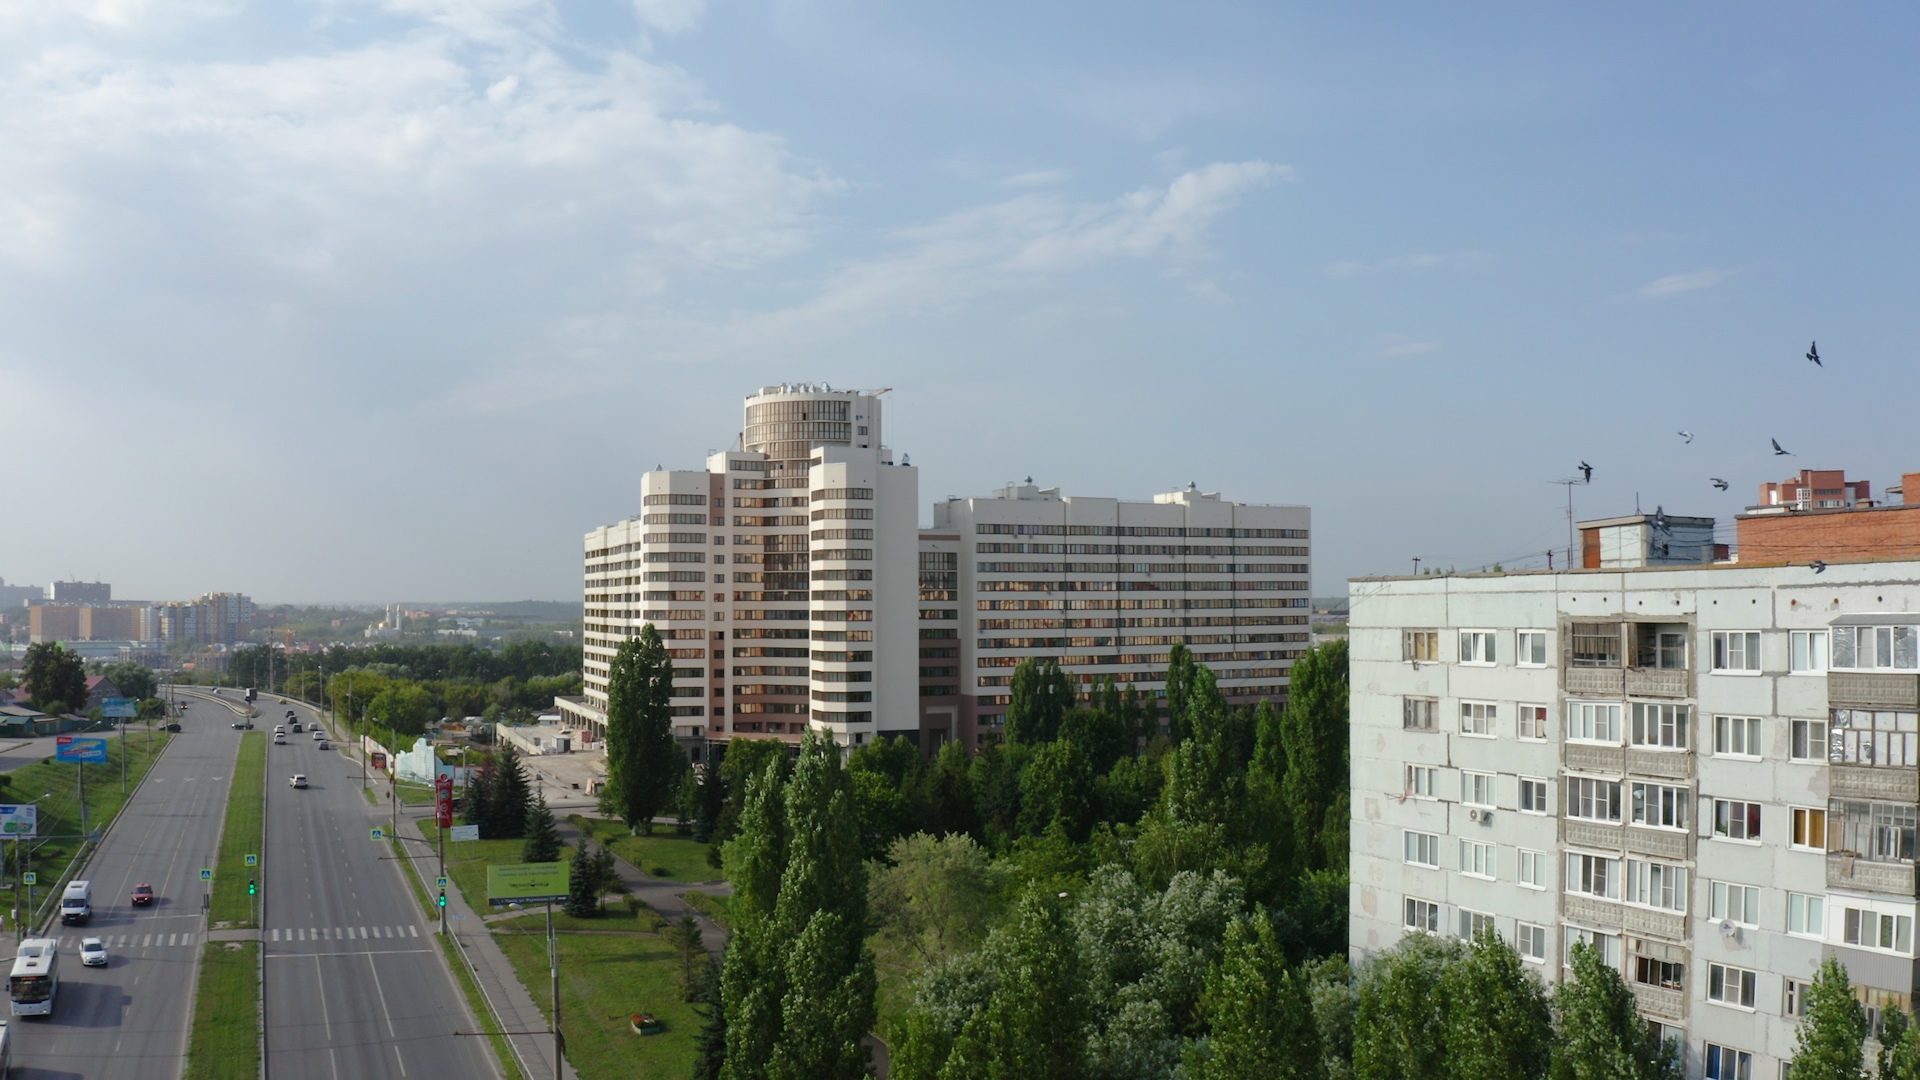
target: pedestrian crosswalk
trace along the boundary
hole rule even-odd
[[[57,949],[78,948],[84,937],[98,937],[108,950],[160,947],[198,947],[205,939],[204,934],[193,932],[176,932],[176,933],[64,935],[56,938]]]
[[[386,926],[275,928],[269,930],[267,941],[274,942],[325,941],[417,938],[421,937],[417,924]]]

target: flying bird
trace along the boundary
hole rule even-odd
[[[1724,491],[1728,490],[1729,485],[1726,480],[1719,478],[1710,478],[1713,487],[1717,490]]]
[[[1693,432],[1682,430],[1677,433],[1685,440],[1685,442],[1690,444],[1693,439]]]
[[[1793,456],[1790,452],[1783,449],[1776,439],[1770,439],[1775,456]]]
[[[1583,460],[1579,465],[1578,470],[1583,474],[1583,482],[1590,483],[1593,467]]]
[[[1819,560],[1815,560],[1808,565],[1816,574],[1823,573],[1827,566],[1826,562]]]
[[[1811,343],[1808,351],[1805,355],[1806,359],[1818,366],[1824,367],[1817,350],[1817,341]]]

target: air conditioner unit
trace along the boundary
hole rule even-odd
[[[1484,815],[1483,811],[1476,809],[1471,809],[1469,812],[1469,820],[1474,823],[1478,823],[1482,822]]]

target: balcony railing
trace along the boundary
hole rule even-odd
[[[1876,892],[1906,898],[1916,897],[1914,865],[1908,862],[1873,862],[1865,858],[1843,852],[1829,852],[1827,859],[1827,887]]]

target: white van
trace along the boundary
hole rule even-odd
[[[69,883],[63,892],[60,905],[61,919],[63,924],[86,924],[91,918],[91,893],[90,882],[85,880],[77,880]]]

